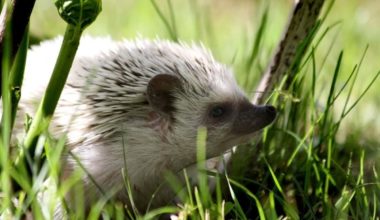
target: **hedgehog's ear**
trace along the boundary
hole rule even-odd
[[[149,81],[147,89],[147,98],[149,103],[153,109],[159,112],[166,114],[170,114],[174,110],[173,103],[174,98],[172,94],[173,90],[180,87],[180,81],[177,76],[166,74],[160,74],[155,76]]]

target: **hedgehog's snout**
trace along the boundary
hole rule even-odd
[[[271,114],[275,117],[277,113],[276,108],[275,107],[271,105],[267,105],[265,109],[268,114]]]
[[[276,117],[277,113],[275,106],[267,105],[258,106],[252,104],[248,102],[241,103],[239,107],[238,113],[233,124],[232,132],[239,135],[243,135],[252,133],[261,129],[272,123]]]

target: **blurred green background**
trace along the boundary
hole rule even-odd
[[[218,60],[232,66],[236,72],[239,83],[243,85],[246,74],[255,74],[256,82],[245,88],[248,93],[253,94],[256,83],[267,64],[277,44],[286,25],[293,1],[267,0],[258,1],[250,0],[171,0],[174,15],[175,25],[180,40],[187,42],[200,42],[210,49]],[[321,93],[326,83],[330,80],[339,52],[344,49],[343,68],[337,85],[341,86],[356,63],[360,60],[368,43],[369,48],[363,62],[358,82],[363,85],[357,85],[353,93],[354,98],[359,95],[380,68],[379,56],[380,46],[380,1],[368,0],[337,0],[323,28],[334,25],[328,33],[316,52],[316,59],[322,60],[329,54],[317,82]],[[104,0],[103,5],[103,10],[96,21],[84,33],[88,35],[105,36],[111,36],[115,39],[133,39],[137,37],[150,38],[170,38],[168,31],[150,0]],[[375,147],[375,151],[379,148],[380,120],[380,80],[377,80],[371,89],[360,103],[343,123],[339,133],[339,137],[342,143],[354,135],[361,145]],[[66,25],[59,17],[52,0],[38,0],[31,18],[31,34],[42,39],[52,38],[63,33]],[[265,9],[268,9],[268,22],[261,47],[257,65],[251,73],[244,73],[240,67],[244,59],[248,57],[253,44],[255,35]],[[170,18],[170,4],[163,0],[155,1],[165,17]]]

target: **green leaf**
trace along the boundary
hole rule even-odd
[[[68,23],[74,26],[79,26],[83,29],[89,25],[95,20],[102,9],[102,0],[55,0],[55,4],[58,10],[60,16]]]

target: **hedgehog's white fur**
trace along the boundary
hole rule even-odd
[[[96,38],[86,37],[82,39],[67,82],[62,94],[52,122],[51,131],[55,134],[67,133],[67,144],[72,151],[103,190],[117,189],[116,198],[125,202],[129,200],[126,193],[122,171],[125,167],[134,194],[133,196],[138,208],[144,210],[151,199],[152,194],[162,182],[164,172],[168,170],[176,173],[195,162],[195,147],[196,132],[203,118],[208,103],[231,101],[242,99],[244,95],[236,84],[232,74],[227,68],[214,60],[208,51],[195,45],[178,44],[160,40],[153,41],[141,39],[134,41],[115,42],[108,38]],[[56,59],[62,37],[54,40],[42,42],[40,46],[33,47],[28,54],[24,83],[20,105],[21,113],[26,112],[32,115],[45,89]],[[154,123],[161,123],[154,120],[149,120],[147,114],[152,110],[146,99],[146,88],[150,78],[158,74],[175,74],[185,86],[180,92],[176,93],[175,112],[174,118],[176,122],[164,141],[154,128]],[[229,127],[225,126],[209,132],[207,153],[209,157],[216,156],[247,138],[229,136]],[[167,203],[173,196],[167,188],[156,195],[153,205]],[[88,178],[84,176],[85,190],[88,195],[98,191]],[[66,172],[78,167],[74,159],[67,157]],[[124,160],[124,151],[126,155],[126,164]]]

